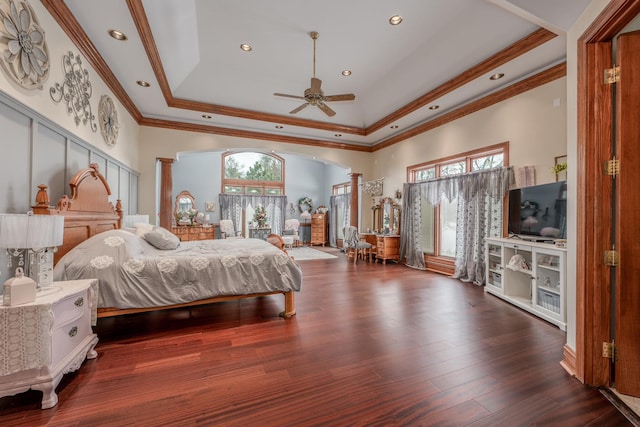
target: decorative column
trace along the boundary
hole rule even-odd
[[[350,211],[350,225],[357,227],[359,226],[358,222],[359,214],[359,203],[358,205],[359,197],[359,177],[363,174],[359,173],[351,173],[351,188]]]
[[[173,203],[172,188],[172,165],[175,159],[167,158],[157,158],[157,161],[161,162],[161,175],[160,198],[160,209],[159,216],[160,226],[170,230],[172,227]]]

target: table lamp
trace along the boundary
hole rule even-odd
[[[303,221],[305,223],[311,220],[311,214],[306,210],[302,212],[300,216]]]
[[[0,214],[0,248],[6,248],[8,257],[8,267],[12,272],[18,267],[22,267],[28,276],[38,283],[39,288],[53,284],[53,255],[57,247],[63,243],[64,216],[34,215],[30,212],[26,214]]]

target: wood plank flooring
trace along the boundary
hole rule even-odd
[[[60,403],[49,410],[39,410],[41,393],[32,391],[0,399],[0,425],[4,427],[45,425],[52,426],[259,426],[512,426],[535,425],[584,426],[621,426],[630,424],[597,390],[582,385],[560,367],[565,334],[557,328],[485,293],[481,287],[395,264],[347,263],[342,254],[338,259],[300,261],[304,274],[303,290],[296,296],[297,316],[288,320],[277,317],[284,304],[280,296],[216,304],[205,307],[157,312],[99,320],[98,359],[86,361],[78,372],[66,375],[57,389]]]

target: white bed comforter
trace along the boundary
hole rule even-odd
[[[299,291],[302,283],[302,274],[298,265],[285,253],[269,243],[258,239],[230,239],[181,242],[177,250],[158,250],[136,234],[123,230],[112,230],[95,235],[68,252],[54,267],[54,281],[90,278],[99,278],[99,307],[136,308],[162,306],[226,295],[243,295],[279,291]]]

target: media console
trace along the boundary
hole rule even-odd
[[[553,244],[531,241],[519,240],[512,238],[486,238],[485,242],[486,264],[486,280],[485,291],[494,295],[551,323],[557,326],[562,330],[566,330],[566,249],[557,247]],[[510,265],[511,259],[524,261]]]

